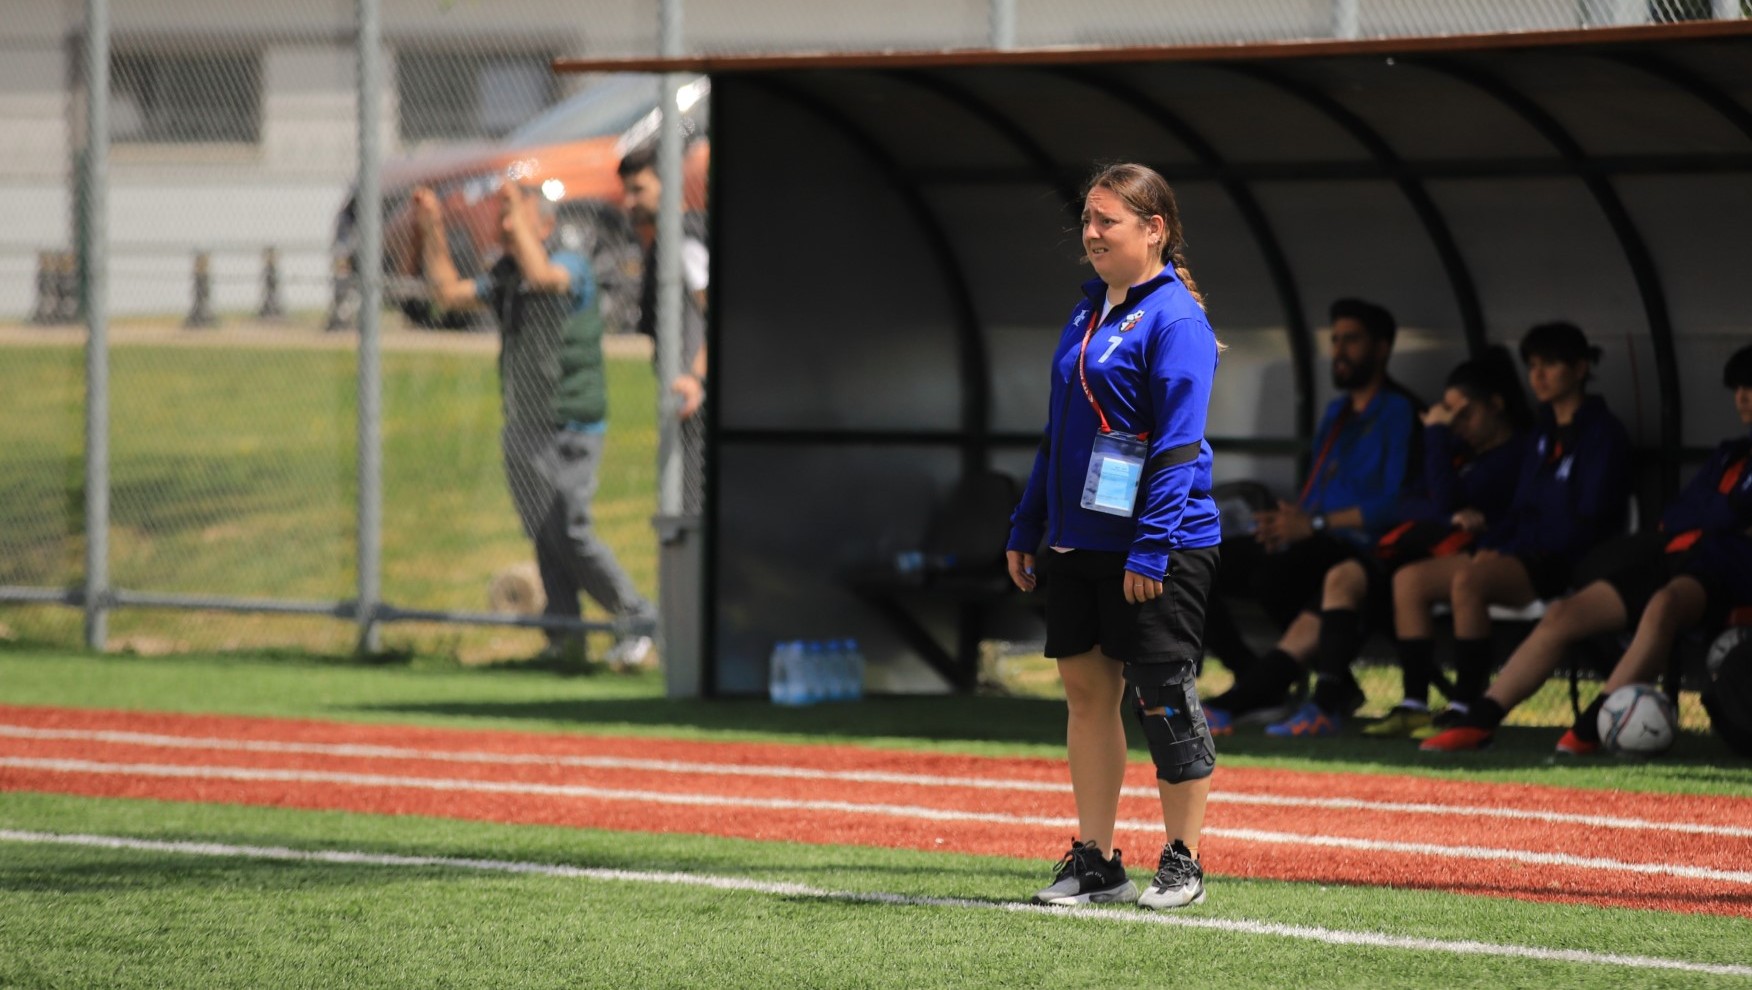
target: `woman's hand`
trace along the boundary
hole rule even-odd
[[[1458,408],[1451,408],[1441,402],[1437,402],[1426,409],[1421,418],[1423,423],[1426,427],[1441,426],[1449,426],[1460,412],[1464,410],[1465,406]]]
[[[1140,604],[1160,597],[1163,592],[1163,582],[1128,570],[1124,572],[1123,584],[1126,601],[1130,604]]]
[[[414,188],[411,199],[416,220],[423,233],[442,229],[442,208],[433,191],[424,185]]]
[[[1035,589],[1037,582],[1035,574],[1035,558],[1033,554],[1008,549],[1006,557],[1009,575],[1017,587],[1024,592],[1030,592]]]

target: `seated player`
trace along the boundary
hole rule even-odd
[[[1575,561],[1624,527],[1629,501],[1629,441],[1625,429],[1600,398],[1585,391],[1599,352],[1572,323],[1547,323],[1532,328],[1520,343],[1530,388],[1539,405],[1535,432],[1524,457],[1513,503],[1503,520],[1485,531],[1474,554],[1433,558],[1403,567],[1393,575],[1393,610],[1402,664],[1408,667],[1430,668],[1433,651],[1432,605],[1448,601],[1452,607],[1457,669],[1448,710],[1435,721],[1442,729],[1465,712],[1485,690],[1493,664],[1490,606],[1520,607],[1565,593]]]
[[[1590,561],[1586,567],[1607,572],[1571,596],[1553,603],[1529,637],[1516,650],[1487,692],[1454,727],[1425,741],[1420,748],[1432,751],[1466,751],[1486,746],[1508,711],[1534,693],[1553,673],[1570,645],[1595,635],[1621,632],[1636,621],[1633,641],[1612,670],[1601,693],[1557,743],[1557,752],[1577,756],[1598,750],[1597,713],[1606,696],[1622,685],[1655,681],[1668,660],[1676,635],[1695,626],[1719,627],[1729,610],[1752,604],[1752,540],[1745,535],[1752,524],[1752,435],[1724,441],[1662,516],[1658,532],[1615,542],[1601,551],[1611,562]],[[1731,356],[1723,374],[1742,424],[1752,426],[1752,347],[1744,347]]]
[[[1512,501],[1532,418],[1508,351],[1494,346],[1481,357],[1458,365],[1447,378],[1441,401],[1424,412],[1424,495],[1401,501],[1402,521],[1377,540],[1373,553],[1342,562],[1328,570],[1317,613],[1313,607],[1300,614],[1278,648],[1307,665],[1311,656],[1317,677],[1312,697],[1285,720],[1267,727],[1268,736],[1334,735],[1363,697],[1350,668],[1370,630],[1390,622],[1389,588],[1392,571],[1414,561],[1464,552],[1489,524],[1500,521]],[[1382,724],[1409,725],[1429,723],[1427,700],[1433,669],[1405,667],[1404,703]]]
[[[1319,593],[1327,571],[1335,564],[1362,555],[1397,519],[1400,496],[1418,478],[1421,403],[1386,373],[1398,325],[1387,309],[1361,300],[1340,299],[1331,306],[1331,377],[1340,394],[1328,404],[1314,438],[1311,468],[1297,501],[1257,513],[1255,539],[1225,542],[1218,590],[1254,596],[1278,627],[1286,629]],[[1295,656],[1277,649],[1249,663],[1234,663],[1234,656],[1249,657],[1219,594],[1212,596],[1207,616],[1207,647],[1244,679],[1235,690],[1207,701],[1206,716],[1215,732],[1232,718],[1261,722],[1276,718],[1305,672]]]

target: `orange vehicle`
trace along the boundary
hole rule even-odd
[[[626,331],[636,328],[643,249],[654,232],[635,229],[622,208],[618,163],[627,152],[655,142],[659,126],[657,77],[621,76],[607,79],[550,108],[495,144],[444,149],[391,160],[382,167],[384,297],[420,326],[462,327],[466,318],[432,311],[420,275],[419,235],[410,203],[413,188],[431,186],[442,204],[453,258],[464,277],[488,269],[500,256],[498,187],[510,180],[538,190],[558,207],[557,238],[590,259],[598,281],[603,313],[611,330]],[[684,156],[684,211],[704,212],[708,159],[709,79],[699,76],[682,87],[677,100],[688,142]],[[356,272],[356,196],[350,196],[337,221],[334,254]],[[337,280],[336,292],[353,296],[334,300],[337,314],[357,311],[357,285]]]

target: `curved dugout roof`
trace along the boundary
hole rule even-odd
[[[1492,342],[1513,345],[1532,323],[1572,319],[1606,350],[1597,383],[1643,452],[1642,491],[1651,500],[1676,489],[1688,457],[1739,429],[1718,387],[1722,360],[1752,338],[1752,36],[1743,24],[1550,36],[1231,49],[721,62],[714,80],[715,559],[717,691],[746,692],[785,616],[810,615],[884,638],[822,579],[836,568],[904,546],[959,474],[991,465],[1025,477],[1044,416],[1047,357],[1081,280],[1075,196],[1093,161],[1140,160],[1164,172],[1180,196],[1193,270],[1228,352],[1209,426],[1220,478],[1261,477],[1287,490],[1328,387],[1320,343],[1329,300],[1353,294],[1385,303],[1404,327],[1392,371],[1430,398],[1450,365]],[[815,590],[790,593],[767,581],[781,572]],[[802,488],[773,487],[790,470]]]

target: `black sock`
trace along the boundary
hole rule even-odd
[[[1472,702],[1461,724],[1492,730],[1496,729],[1506,717],[1507,711],[1499,704],[1490,698],[1481,696]]]
[[[1396,644],[1402,675],[1403,701],[1427,706],[1434,673],[1434,643],[1430,638],[1414,639],[1397,639]]]
[[[1311,701],[1324,712],[1331,714],[1349,715],[1352,701],[1361,692],[1351,671],[1351,664],[1360,652],[1365,635],[1358,611],[1352,609],[1329,609],[1321,612],[1318,643],[1313,664],[1318,676]]]
[[[1601,741],[1598,728],[1598,717],[1608,695],[1603,691],[1584,709],[1572,727],[1574,734],[1583,741],[1597,744]]]
[[[1494,661],[1493,643],[1489,638],[1481,639],[1456,639],[1456,668],[1454,697],[1449,700],[1470,703],[1482,696],[1488,684]]]
[[[1352,663],[1361,651],[1365,636],[1359,613],[1355,609],[1330,609],[1320,612],[1320,625],[1314,667],[1320,676],[1349,677]]]

